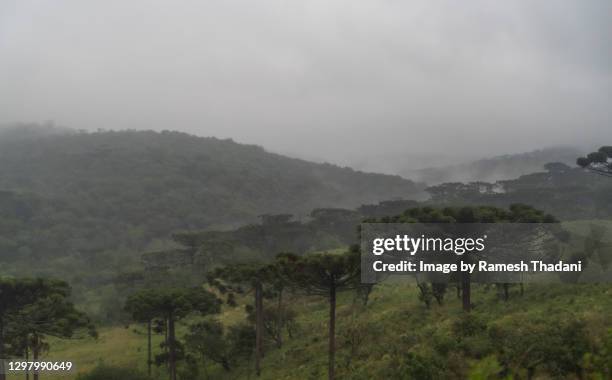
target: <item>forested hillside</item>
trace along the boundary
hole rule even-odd
[[[578,219],[600,218],[607,219],[612,217],[612,181],[600,175],[593,174],[578,167],[572,167],[559,162],[546,164],[545,169],[538,172],[521,176],[517,179],[492,182],[472,182],[468,183],[452,182],[430,187],[426,190],[431,194],[430,204],[441,205],[479,205],[484,204],[505,207],[515,203],[521,203],[534,205],[565,220]]]
[[[255,221],[260,214],[288,213],[303,215],[318,207],[353,207],[386,199],[423,197],[423,186],[396,176],[363,173],[327,164],[317,164],[270,153],[259,147],[238,144],[230,140],[197,137],[177,132],[130,131],[89,133],[22,126],[19,130],[5,131],[0,136],[0,204],[2,211],[0,242],[0,256],[4,259],[18,254],[22,258],[76,254],[113,249],[143,249],[155,238],[168,236],[173,231],[184,229],[226,228]]]

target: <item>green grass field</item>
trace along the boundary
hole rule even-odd
[[[443,305],[434,304],[428,309],[419,299],[417,286],[410,281],[390,280],[375,287],[365,307],[352,292],[341,293],[338,300],[337,319],[337,345],[336,364],[338,377],[351,379],[396,378],[397,372],[420,363],[424,366],[444,366],[446,376],[458,379],[468,377],[475,380],[487,378],[486,373],[494,373],[498,367],[497,358],[491,353],[498,349],[487,334],[491,327],[527,324],[531,321],[545,321],[551,324],[576,317],[586,325],[584,332],[593,348],[601,343],[609,333],[612,338],[612,285],[596,284],[555,285],[545,284],[526,284],[524,294],[520,295],[518,285],[511,287],[509,301],[504,301],[495,285],[474,285],[472,301],[475,307],[470,316],[484,329],[467,337],[457,336],[456,327],[465,317],[453,286],[449,286]],[[277,349],[272,341],[266,342],[262,379],[323,379],[327,372],[328,306],[324,298],[299,295],[285,297],[285,303],[296,311],[298,328],[292,339],[285,335],[283,348]],[[50,340],[51,350],[44,358],[51,360],[68,360],[74,362],[78,372],[86,372],[101,363],[146,371],[146,337],[143,325],[99,327],[99,338],[77,340]],[[253,358],[246,358],[228,373],[218,365],[210,363],[200,368],[200,379],[246,379],[255,378]],[[253,300],[238,297],[239,306],[231,308],[225,305],[221,315],[215,316],[227,326],[243,322],[246,316],[244,306]],[[591,221],[564,223],[567,228],[586,235]],[[40,379],[69,379],[77,377],[75,373],[68,375],[42,375]],[[164,367],[154,367],[154,379],[166,379],[167,375]],[[160,352],[161,336],[154,336],[153,346],[154,354]],[[178,331],[179,338],[185,331],[191,319],[180,323]],[[24,377],[11,376],[10,380]],[[540,378],[547,378],[543,371]]]
[[[390,367],[398,365],[398,359],[410,352],[422,354],[431,351],[436,342],[450,335],[452,326],[462,315],[461,306],[452,289],[447,293],[445,305],[434,305],[429,310],[418,300],[416,286],[403,281],[376,286],[366,307],[354,301],[352,293],[344,293],[339,300],[337,338],[338,342],[337,367],[339,377],[363,379],[385,375]],[[526,285],[524,296],[518,295],[518,287],[512,288],[511,298],[507,303],[502,300],[494,287],[477,286],[473,297],[475,308],[472,314],[486,323],[498,323],[515,318],[536,319],[556,314],[561,315],[573,314],[587,320],[593,339],[612,327],[612,286],[596,285]],[[325,377],[327,367],[327,305],[322,298],[298,296],[290,300],[291,306],[298,311],[299,330],[292,339],[286,337],[283,349],[277,349],[269,342],[264,359],[262,379],[319,379]],[[128,328],[122,327],[101,328],[99,339],[51,341],[51,351],[45,358],[74,361],[78,372],[89,370],[100,363],[146,369],[146,337],[141,326],[132,325]],[[239,367],[230,372],[224,372],[219,366],[211,365],[205,371],[211,379],[245,379],[254,377],[253,362],[246,359]],[[244,315],[242,306],[226,310],[219,318],[226,323],[240,322]],[[448,358],[452,365],[462,367],[453,370],[468,372],[479,363]],[[44,374],[41,379],[70,379],[76,375],[53,376]],[[167,378],[163,368],[155,368],[155,379]],[[477,351],[483,342],[473,341],[471,349]],[[157,335],[154,342],[158,344],[161,338]],[[207,378],[202,370],[202,379]]]

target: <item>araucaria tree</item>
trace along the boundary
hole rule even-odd
[[[5,347],[7,343],[11,343],[11,348],[20,350],[19,354],[27,355],[31,350],[34,360],[38,359],[42,349],[49,348],[44,337],[51,336],[62,338],[76,338],[83,332],[95,336],[95,330],[85,314],[76,310],[74,306],[68,299],[70,292],[70,288],[68,284],[62,281],[42,279],[8,279],[0,278],[0,358],[5,356]],[[6,379],[0,370],[0,380]],[[33,377],[37,379],[37,373]]]
[[[283,274],[296,288],[300,289],[308,294],[326,297],[329,303],[329,347],[328,378],[331,380],[335,378],[335,354],[336,348],[335,333],[337,292],[360,288],[360,258],[359,251],[354,248],[343,254],[311,254],[304,256],[299,256],[288,254],[279,255],[278,264],[282,269]]]
[[[488,206],[446,207],[441,209],[430,207],[424,207],[408,209],[400,215],[378,219],[371,219],[366,221],[373,223],[553,223],[558,221],[551,215],[545,213],[530,206],[521,204],[514,204],[510,206],[509,210]],[[461,287],[462,306],[464,311],[468,312],[472,309],[471,289],[472,281],[468,272],[462,272],[459,280]],[[423,287],[422,291],[430,292],[429,287]],[[502,284],[506,292],[509,284]],[[427,297],[432,297],[434,294],[423,294]],[[436,290],[439,292],[443,289],[441,287]],[[437,302],[442,302],[440,297]],[[443,296],[440,293],[438,297]]]
[[[189,350],[198,354],[205,360],[220,364],[225,371],[230,371],[233,366],[238,363],[241,358],[251,356],[255,340],[254,331],[251,325],[246,323],[233,325],[226,329],[220,321],[213,320],[211,321],[202,321],[189,326],[189,331],[185,337],[186,346]]]
[[[239,293],[245,293],[252,292],[254,296],[254,303],[256,319],[255,359],[256,371],[258,377],[261,373],[261,360],[263,353],[263,335],[264,331],[263,312],[264,285],[271,280],[273,274],[272,267],[268,264],[252,263],[242,263],[218,268],[207,275],[209,283],[224,292],[228,290]]]
[[[78,311],[69,300],[70,288],[67,283],[60,281],[45,281],[47,296],[37,298],[33,303],[22,308],[13,321],[17,338],[25,344],[26,355],[29,349],[32,353],[32,360],[38,361],[43,351],[50,347],[45,338],[52,337],[63,339],[75,339],[90,336],[96,337],[97,333],[93,325],[85,313]],[[38,380],[38,373],[33,373],[34,380]]]
[[[177,353],[178,343],[176,337],[176,322],[181,319],[191,314],[201,314],[203,315],[217,313],[220,311],[220,300],[212,293],[200,287],[193,288],[164,288],[151,290],[133,295],[126,303],[126,308],[131,311],[134,318],[140,322],[147,321],[151,321],[155,318],[165,321],[167,332],[167,339],[166,343],[168,352],[167,359],[170,380],[176,380],[177,376],[176,366],[177,362]]]
[[[590,153],[587,156],[578,158],[576,162],[578,166],[580,166],[593,172],[599,174],[603,176],[612,177],[612,146],[602,146],[598,151]]]
[[[147,367],[148,375],[151,376],[152,356],[152,327],[154,319],[160,315],[157,308],[158,294],[157,290],[151,289],[144,289],[130,296],[127,300],[125,305],[125,309],[131,316],[134,321],[146,324],[147,332]]]

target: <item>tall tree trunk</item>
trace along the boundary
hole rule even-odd
[[[147,323],[147,364],[148,376],[151,377],[152,357],[152,321],[150,318]]]
[[[369,299],[369,297],[371,293],[373,290],[374,285],[372,284],[366,284],[363,289],[364,291],[364,295],[362,301],[363,306],[367,306]]]
[[[164,318],[164,345],[164,353],[166,357],[167,359],[168,357],[169,351],[169,345],[168,326],[168,319]],[[166,368],[169,372],[169,362],[170,361],[166,360]]]
[[[255,355],[256,375],[260,377],[261,371],[261,360],[263,349],[262,345],[263,341],[263,291],[261,283],[257,283],[255,287],[255,300],[256,322],[256,340]]]
[[[504,297],[504,301],[506,301],[506,303],[509,299],[509,285],[508,283],[504,283],[503,285]]]
[[[520,284],[520,296],[523,296],[524,294],[524,285],[522,281]]]
[[[0,316],[0,359],[4,359],[4,322],[2,318]],[[3,360],[0,360],[0,380],[6,380],[6,378],[4,364]]]
[[[169,356],[170,380],[176,380],[176,355],[175,332],[175,324],[174,317],[173,313],[169,313],[168,320],[168,334]]]
[[[29,360],[29,349],[28,344],[27,335],[26,333],[26,337],[25,354],[25,361],[28,362]],[[26,380],[29,380],[29,371],[26,371]]]
[[[531,367],[530,366],[527,370],[527,380],[532,380],[535,374],[535,368]]]
[[[336,289],[335,284],[333,279],[330,284],[329,303],[329,363],[328,376],[329,380],[333,380],[335,376],[335,333],[336,311]]]
[[[471,308],[471,289],[470,274],[466,272],[465,271],[462,275],[462,300],[463,310],[466,312],[470,312]]]
[[[35,334],[33,342],[32,352],[33,356],[33,360],[34,362],[38,361],[39,355],[39,339],[37,335]],[[39,380],[39,375],[37,370],[33,374],[33,380]]]
[[[461,286],[462,285],[458,284],[456,286],[456,295],[457,299],[461,299]]]
[[[277,333],[278,337],[277,342],[277,346],[279,349],[282,348],[282,329],[283,325],[282,310],[282,292],[283,292],[282,288],[280,289],[279,290],[278,298],[277,313]]]

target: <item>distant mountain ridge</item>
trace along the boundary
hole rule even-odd
[[[78,132],[31,125],[0,131],[0,188],[8,208],[28,210],[19,217],[28,229],[41,229],[37,235],[61,236],[63,248],[73,250],[89,250],[108,249],[127,245],[131,248],[140,248],[152,239],[166,237],[174,230],[230,227],[256,221],[259,214],[289,213],[303,215],[318,207],[337,207],[352,208],[389,199],[421,199],[425,197],[424,185],[395,176],[365,173],[328,164],[318,164],[270,153],[258,146],[237,144],[231,140],[198,137],[181,132],[123,131]],[[3,251],[0,243],[0,260]]]
[[[543,171],[545,163],[559,162],[574,166],[576,158],[582,154],[582,150],[572,147],[552,147],[524,153],[503,155],[461,164],[447,166],[427,168],[416,170],[409,170],[399,173],[403,176],[434,185],[446,182],[473,182],[477,181],[492,182],[517,178],[523,175]]]

